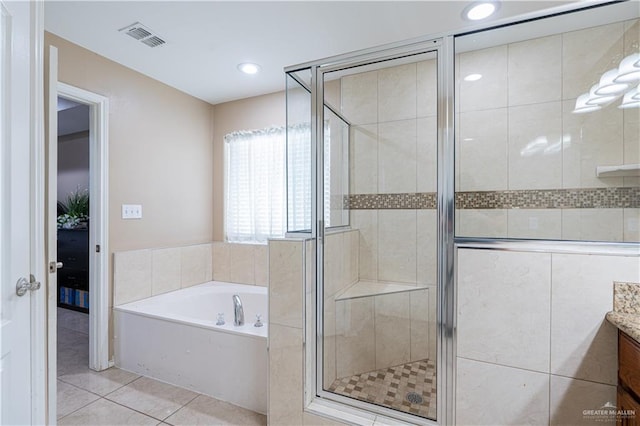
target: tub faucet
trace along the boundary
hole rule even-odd
[[[239,294],[238,296],[237,294],[232,296],[234,307],[234,325],[236,326],[240,326],[244,325],[244,313],[242,304]]]

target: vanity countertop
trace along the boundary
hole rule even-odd
[[[627,313],[621,312],[611,311],[606,314],[606,319],[620,330],[627,334],[629,337],[633,338],[636,342],[640,343],[640,314]]]
[[[618,282],[614,282],[613,295],[614,293],[613,307],[613,311],[606,313],[606,319],[637,342],[640,343],[640,283]]]

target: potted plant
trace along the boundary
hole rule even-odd
[[[88,190],[80,190],[79,188],[69,194],[65,202],[58,202],[58,214],[57,223],[58,229],[86,229],[88,225],[89,213],[89,195]]]

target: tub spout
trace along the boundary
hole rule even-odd
[[[237,294],[232,296],[234,307],[234,325],[236,326],[240,326],[244,325],[244,313],[242,304],[239,294],[238,296]]]

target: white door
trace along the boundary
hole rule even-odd
[[[31,255],[35,247],[31,247],[32,235],[31,187],[32,165],[31,160],[32,133],[36,127],[31,121],[33,104],[32,91],[37,89],[32,84],[32,71],[31,2],[6,1],[0,3],[1,14],[0,35],[1,42],[0,89],[0,189],[1,193],[0,216],[0,274],[1,284],[0,325],[1,340],[0,349],[0,423],[4,425],[29,424],[39,421],[36,408],[32,402],[33,391],[37,392],[32,381],[40,382],[33,370],[32,356],[38,345],[32,342],[32,307],[35,292],[30,289]],[[26,291],[20,297],[15,286],[21,279]]]

